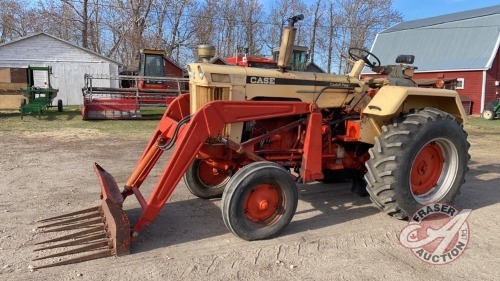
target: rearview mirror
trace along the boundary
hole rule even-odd
[[[396,63],[413,64],[415,56],[413,55],[399,55],[396,59]]]

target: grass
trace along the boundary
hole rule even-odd
[[[56,108],[50,108],[40,119],[35,115],[24,116],[22,121],[19,112],[14,111],[10,112],[0,112],[0,132],[13,131],[26,131],[33,132],[61,130],[67,128],[95,129],[104,133],[115,134],[123,136],[133,135],[146,133],[151,134],[156,127],[165,109],[161,107],[149,107],[141,109],[141,111],[146,120],[98,120],[86,121],[82,120],[81,111],[80,107],[72,106],[74,107],[65,107],[63,112],[58,112]]]
[[[486,120],[480,117],[470,117],[466,125],[465,124],[465,129],[469,135],[474,135],[476,136],[492,138],[492,139],[500,141],[500,119]]]
[[[473,127],[475,129],[491,130],[495,130],[499,131],[500,129],[500,119],[488,120],[485,119],[480,117],[470,117],[467,123],[467,126]]]
[[[73,107],[65,107],[63,112],[57,112],[56,108],[50,108],[43,117],[39,120],[37,116],[26,116],[21,120],[19,112],[0,112],[0,132],[13,131],[32,131],[36,132],[61,130],[67,128],[72,128],[95,129],[101,132],[123,136],[127,136],[139,134],[151,134],[158,124],[158,120],[166,109],[162,107],[145,107],[141,109],[143,115],[148,120],[103,120],[83,121],[81,115],[80,107]],[[478,117],[470,117],[468,122],[465,127],[469,134],[491,136],[500,140],[500,119],[488,120]]]

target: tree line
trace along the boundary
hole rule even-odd
[[[141,48],[164,49],[168,56],[183,65],[196,59],[196,46],[200,44],[210,44],[215,46],[217,55],[222,58],[234,55],[238,47],[247,48],[250,55],[270,56],[273,48],[279,47],[282,29],[289,17],[299,14],[305,14],[305,19],[295,25],[298,29],[296,44],[309,47],[309,59],[329,72],[345,73],[349,68],[345,59],[349,47],[369,48],[374,39],[376,33],[402,20],[401,13],[394,9],[391,0],[277,0],[267,4],[265,0],[40,0],[36,2],[29,0],[0,0],[0,44],[39,32],[45,32],[121,62],[125,68],[134,66]]]

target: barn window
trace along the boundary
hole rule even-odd
[[[464,89],[464,78],[457,78],[456,90],[457,89]]]

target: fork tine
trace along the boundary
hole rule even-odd
[[[90,234],[95,233],[102,231],[104,231],[104,225],[102,225],[89,229],[88,229],[71,234],[52,239],[35,243],[34,245],[39,245],[54,242],[62,241],[80,237]]]
[[[107,239],[106,241],[102,241],[95,243],[82,247],[62,252],[46,256],[33,259],[33,261],[35,261],[50,258],[63,256],[80,253],[88,251],[105,247],[109,247],[109,242]]]
[[[99,239],[106,238],[106,234],[107,233],[103,232],[94,235],[78,239],[71,241],[58,244],[54,245],[52,245],[36,249],[33,251],[38,251],[56,248],[72,246],[81,245],[86,243],[87,242],[91,242]]]
[[[98,212],[96,212],[89,215],[77,217],[69,219],[63,221],[59,221],[54,223],[49,224],[40,226],[36,228],[42,229],[40,228],[46,228],[51,227],[64,225],[79,221],[81,221],[97,217],[99,217],[102,215]]]
[[[37,266],[31,268],[34,270],[51,267],[70,264],[82,262],[111,256],[113,255],[113,253],[112,249],[108,249],[108,250],[101,251],[96,253],[94,253],[87,255],[74,258],[51,264],[44,265],[42,266]]]
[[[52,229],[43,230],[40,232],[44,233],[51,232],[56,232],[68,230],[72,230],[76,228],[81,228],[88,227],[93,225],[98,224],[103,222],[102,218],[100,218],[93,220],[89,220],[89,221],[77,224],[73,224],[68,226]]]
[[[94,207],[66,214],[49,218],[43,219],[36,222],[40,223],[47,222],[60,219],[69,217],[86,213],[97,211],[99,211],[100,207],[101,206],[97,206],[95,207]]]

